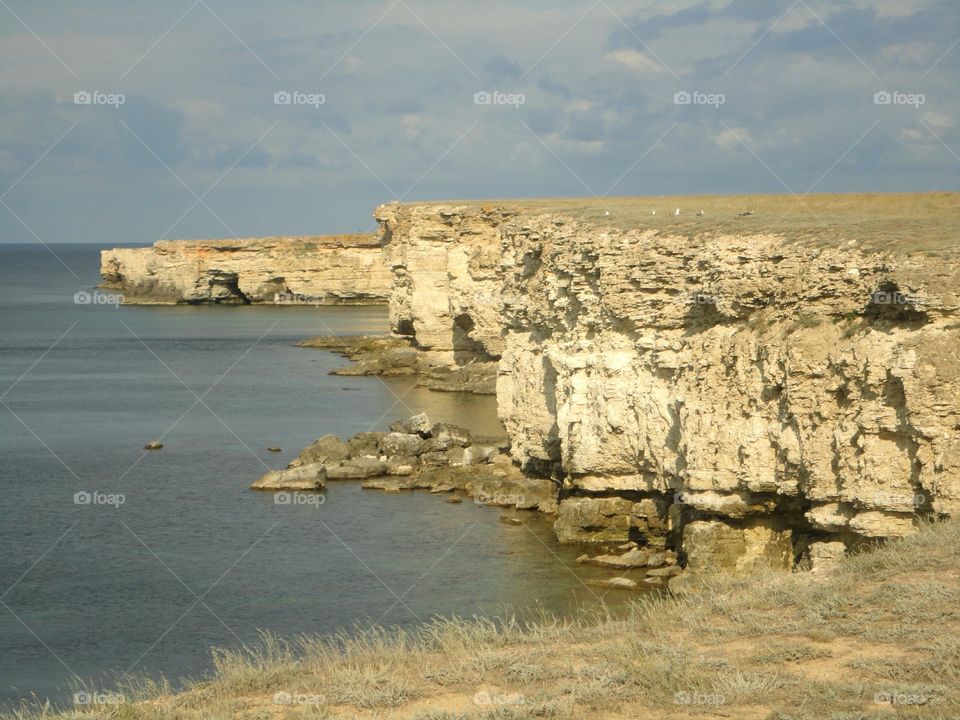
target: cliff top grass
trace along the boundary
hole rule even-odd
[[[240,651],[215,651],[215,676],[174,695],[163,685],[129,682],[119,688],[128,702],[66,713],[23,711],[16,718],[171,720],[325,718],[433,720],[568,718],[728,718],[794,720],[914,717],[945,719],[960,717],[960,520],[927,525],[916,535],[846,559],[824,575],[759,573],[746,577],[715,578],[702,593],[676,597],[644,594],[622,615],[587,615],[573,619],[439,620],[413,631],[374,629],[322,638],[303,637],[288,641],[265,635],[259,645]]]
[[[587,224],[625,229],[656,230],[693,236],[780,234],[788,240],[824,247],[837,247],[854,240],[860,250],[935,256],[960,256],[960,192],[927,192],[923,193],[814,194],[804,196],[780,195],[647,196],[599,198],[575,198],[469,201],[450,203],[474,206],[504,205],[540,212],[561,214]],[[681,215],[673,215],[678,207]]]

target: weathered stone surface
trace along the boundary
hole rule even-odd
[[[465,447],[471,443],[471,436],[469,431],[465,429],[451,424],[443,423],[437,423],[431,427],[431,435],[432,441],[440,445]]]
[[[451,368],[497,359],[502,351],[500,304],[500,224],[516,212],[511,210],[390,203],[377,208],[373,216],[378,220],[387,263],[393,275],[390,303],[391,326],[394,332],[411,336],[420,350],[430,355],[436,365]]]
[[[432,450],[427,452],[423,452],[419,458],[422,465],[426,467],[441,467],[450,464],[448,454],[443,450]]]
[[[607,498],[573,497],[565,499],[559,503],[558,516],[554,526],[557,535],[561,542],[607,543],[624,541],[628,539],[630,524],[630,515],[633,503],[626,499],[613,497]]]
[[[589,563],[608,567],[623,568],[659,567],[664,565],[676,563],[676,554],[670,551],[663,551],[647,548],[634,548],[620,555],[601,555],[590,558]]]
[[[222,303],[235,304],[266,303],[286,305],[319,304],[384,304],[390,289],[390,275],[376,238],[371,235],[342,235],[337,236],[252,238],[231,240],[162,240],[147,248],[120,248],[101,251],[102,286],[122,293],[126,303],[161,304],[188,303]]]
[[[379,457],[380,453],[380,444],[386,435],[386,433],[380,432],[361,432],[353,436],[347,441],[347,445],[350,457],[354,458],[358,457],[367,456]]]
[[[405,420],[397,421],[390,424],[390,431],[411,434],[417,434],[424,438],[430,436],[430,430],[432,426],[426,413],[420,413]]]
[[[951,399],[960,396],[960,269],[957,264],[919,256],[888,257],[847,248],[819,248],[770,235],[690,237],[655,231],[598,229],[557,216],[525,213],[505,218],[500,230],[502,345],[497,401],[515,460],[525,467],[546,464],[561,471],[575,491],[680,494],[690,517],[750,522],[758,516],[782,517],[801,529],[800,500],[816,503],[807,516],[818,528],[888,537],[912,531],[916,513],[954,514],[960,510],[960,407]],[[461,222],[461,208],[449,207],[451,225]],[[835,504],[834,518],[823,508]]]
[[[329,434],[323,436],[300,452],[292,465],[334,462],[346,458],[349,454],[348,445],[335,435]]]
[[[688,570],[692,572],[713,572],[723,569],[747,570],[761,566],[788,569],[793,565],[792,531],[779,529],[767,520],[759,518],[746,527],[737,527],[718,520],[696,521],[686,524],[683,533],[683,548],[686,553]]]
[[[380,439],[378,449],[380,453],[388,456],[401,455],[415,457],[421,453],[424,441],[418,434],[411,434],[396,432],[392,432],[387,434]]]
[[[498,448],[486,445],[473,445],[464,448],[463,465],[473,465],[493,462],[494,458],[499,453]]]
[[[591,579],[587,581],[587,585],[611,589],[635,590],[638,586],[634,580],[624,577],[614,577],[606,579]]]
[[[327,478],[333,480],[364,479],[387,474],[387,464],[375,457],[361,456],[326,464]]]
[[[829,541],[825,542],[814,542],[810,544],[809,551],[810,569],[814,572],[824,572],[834,567],[846,554],[847,549],[845,543],[840,541]]]
[[[280,470],[269,471],[250,486],[251,489],[260,490],[298,490],[305,491],[322,489],[325,485],[326,469],[323,464],[307,464]]]
[[[386,474],[394,476],[402,476],[411,475],[416,472],[419,466],[419,461],[417,457],[396,455],[394,456],[388,456],[385,462],[386,470]]]

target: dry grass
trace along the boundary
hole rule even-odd
[[[863,250],[908,254],[955,256],[960,253],[960,193],[930,192],[926,193],[815,194],[795,197],[788,195],[710,196],[674,196],[466,201],[450,204],[515,206],[567,215],[585,223],[627,229],[650,229],[693,236],[764,234],[781,234],[789,240],[817,246],[838,246],[853,240]],[[673,216],[676,208],[682,209],[679,217]]]
[[[915,717],[960,718],[960,520],[929,526],[916,536],[846,560],[835,572],[821,576],[805,574],[715,578],[704,593],[679,597],[643,596],[621,618],[597,614],[570,619],[441,620],[412,632],[373,630],[322,638],[301,637],[288,642],[266,635],[256,647],[237,652],[217,652],[215,676],[178,695],[165,688],[131,681],[118,687],[129,703],[64,714],[34,709],[15,714],[16,718],[184,720],[223,718],[394,718],[410,720],[573,718],[688,718],[699,717],[766,718],[781,720]]]

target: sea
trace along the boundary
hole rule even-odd
[[[109,692],[124,673],[168,678],[175,688],[212,672],[212,648],[238,648],[269,632],[289,637],[381,626],[413,626],[437,617],[579,612],[603,601],[602,593],[583,584],[591,571],[573,562],[581,550],[557,544],[548,519],[534,513],[519,527],[500,522],[501,510],[421,492],[394,494],[362,489],[358,482],[329,482],[325,493],[288,502],[247,487],[268,469],[282,468],[306,445],[328,432],[347,437],[420,412],[485,434],[499,431],[494,397],[433,392],[415,387],[414,380],[329,375],[349,361],[326,350],[296,347],[296,341],[316,335],[384,332],[389,328],[386,307],[246,306],[124,306],[108,291],[97,290],[100,245],[6,245],[0,245],[0,705],[8,709],[29,698],[68,706],[77,690]],[[160,440],[163,449],[145,452],[144,444]]]

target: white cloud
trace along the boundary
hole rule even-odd
[[[633,71],[641,74],[645,74],[653,72],[661,73],[669,71],[660,62],[645,54],[633,49],[621,49],[608,54],[608,57],[612,59],[621,65]]]

